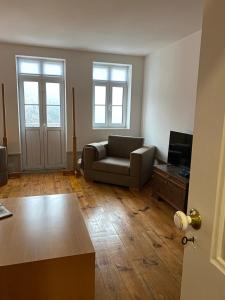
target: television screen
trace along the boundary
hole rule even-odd
[[[168,154],[168,164],[190,168],[191,161],[192,145],[193,135],[189,134],[172,131],[170,133],[169,147]]]

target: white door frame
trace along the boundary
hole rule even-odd
[[[22,166],[23,170],[33,170],[50,169],[54,169],[65,168],[66,164],[66,142],[65,133],[66,129],[65,124],[65,84],[64,79],[54,76],[32,75],[25,75],[21,74],[23,75],[18,75],[18,82],[19,102],[20,122],[22,158]],[[61,133],[62,153],[62,164],[55,166],[49,166],[46,161],[47,145],[46,146],[47,136],[47,130],[56,130],[56,128],[52,127],[47,128],[46,121],[46,108],[45,110],[46,102],[46,95],[45,86],[47,82],[54,82],[60,84],[60,105],[61,111],[60,115],[61,119],[61,125],[60,129]],[[40,138],[40,146],[41,164],[30,168],[27,163],[26,156],[27,158],[26,139],[25,114],[24,105],[24,90],[23,85],[24,81],[29,81],[38,82],[39,86],[39,107],[40,123],[40,127],[29,127],[29,131],[35,131],[39,130]]]

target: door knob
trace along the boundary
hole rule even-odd
[[[177,211],[174,216],[174,222],[177,228],[181,230],[186,231],[189,225],[191,225],[195,230],[199,230],[201,227],[201,217],[199,213],[196,209],[191,209],[189,215],[187,215],[183,212],[181,211]]]

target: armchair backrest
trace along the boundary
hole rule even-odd
[[[119,135],[111,135],[108,138],[107,156],[112,156],[125,158],[129,158],[131,152],[139,148],[143,147],[144,142],[144,138],[140,137],[121,136]]]

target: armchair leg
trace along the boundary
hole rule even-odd
[[[87,177],[84,176],[85,181],[88,183],[92,183],[93,181],[93,180],[86,176]]]
[[[140,192],[142,189],[142,187],[129,187],[129,190],[132,192]]]

